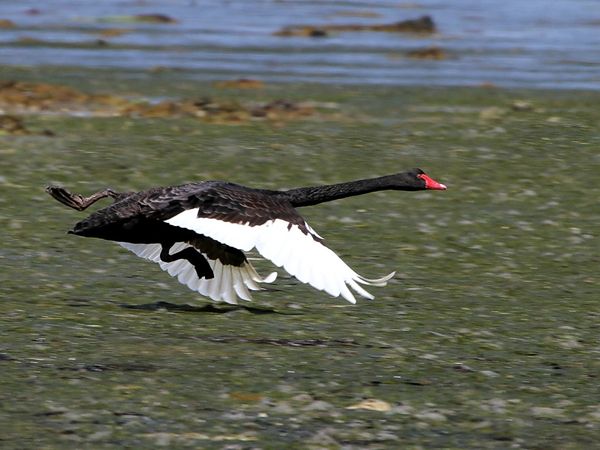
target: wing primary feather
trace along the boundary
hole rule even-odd
[[[396,272],[395,271],[383,277],[375,279],[371,279],[358,275],[356,280],[360,283],[374,286],[381,287],[386,286],[388,281],[395,276]]]
[[[251,295],[246,286],[242,277],[242,268],[237,268],[233,272],[233,286],[235,290],[237,295],[244,300],[251,301],[252,299]]]

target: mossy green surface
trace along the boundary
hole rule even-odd
[[[0,447],[5,448],[381,448],[509,448],[576,449],[596,446],[600,432],[599,355],[600,309],[598,224],[600,220],[600,93],[482,89],[329,87],[313,85],[273,85],[257,91],[219,90],[169,74],[101,74],[47,71],[32,73],[22,70],[8,75],[22,79],[61,83],[99,92],[170,97],[209,96],[259,102],[280,98],[317,101],[324,115],[283,124],[258,121],[237,125],[208,124],[196,119],[151,119],[72,117],[61,115],[25,116],[30,136],[0,136],[0,224],[4,237],[0,255],[0,369]],[[220,179],[271,189],[336,182],[390,173],[418,166],[449,187],[447,192],[382,192],[303,209],[306,219],[348,264],[369,278],[399,271],[387,287],[370,289],[377,299],[351,305],[296,282],[281,272],[274,289],[255,294],[254,309],[205,310],[206,301],[161,271],[110,242],[75,237],[64,233],[85,214],[67,209],[43,193],[45,185],[56,182],[85,195],[108,186],[121,191],[207,179]],[[381,400],[376,409],[349,409],[367,399]],[[54,132],[53,138],[34,134],[46,128]],[[261,274],[271,270],[269,263],[259,263]]]

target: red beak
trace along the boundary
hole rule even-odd
[[[427,175],[425,174],[420,174],[416,177],[420,178],[425,181],[425,189],[434,190],[446,190],[447,188],[445,185],[434,180]]]

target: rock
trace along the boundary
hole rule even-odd
[[[433,20],[430,16],[423,16],[419,18],[401,21],[389,24],[368,25],[360,24],[336,24],[315,26],[309,25],[302,25],[286,27],[274,33],[274,35],[287,37],[291,36],[310,37],[325,37],[331,32],[397,32],[421,34],[430,34],[436,32],[436,26]]]
[[[390,411],[392,408],[390,404],[382,400],[376,399],[366,399],[358,403],[345,408],[352,410],[359,409],[376,411],[385,412]]]

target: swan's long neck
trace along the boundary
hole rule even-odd
[[[329,185],[291,189],[283,192],[287,199],[291,202],[294,207],[301,207],[315,205],[321,203],[382,190],[419,190],[400,174],[395,174],[376,178],[360,180]]]

